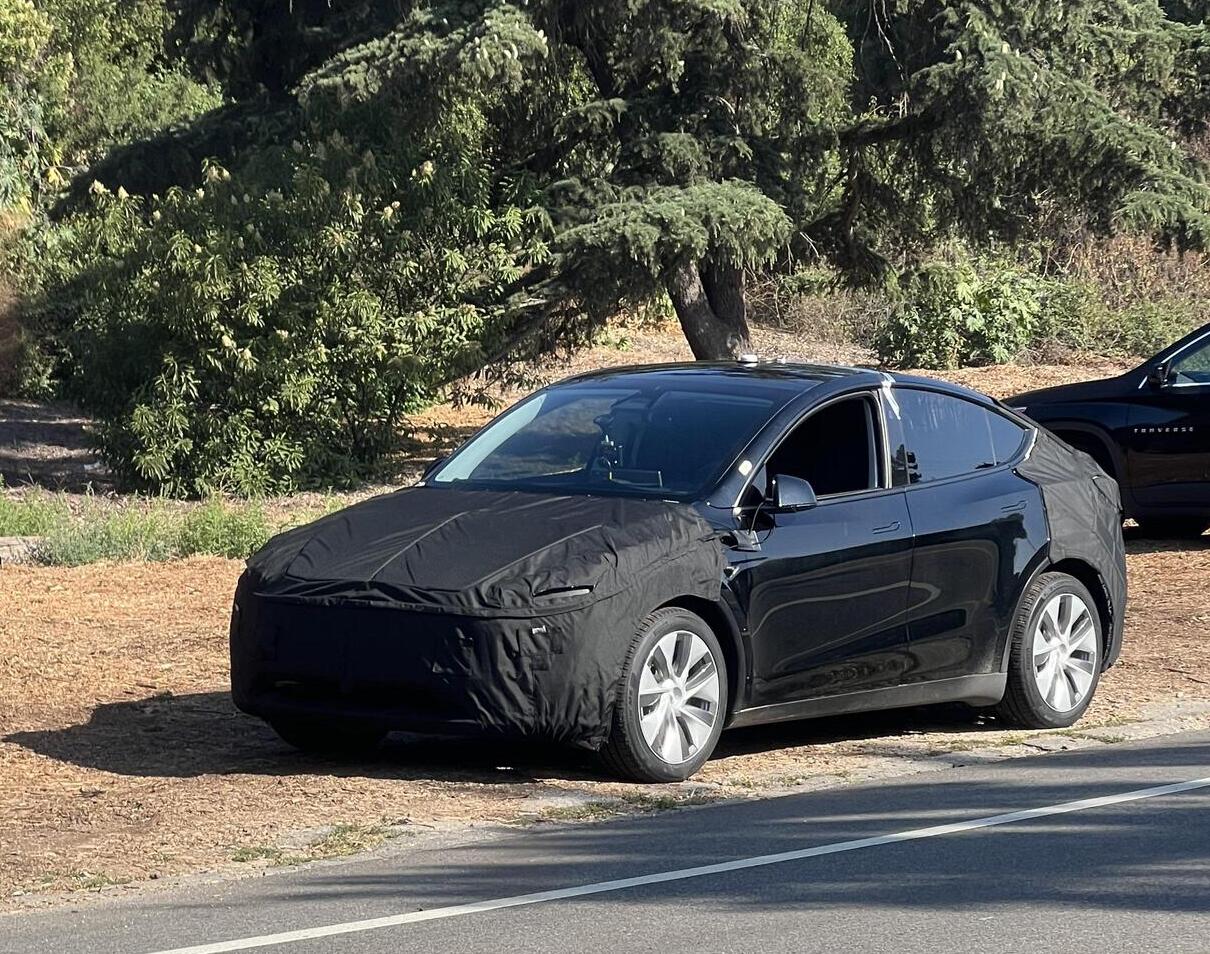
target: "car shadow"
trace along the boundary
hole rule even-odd
[[[139,700],[97,705],[87,722],[62,728],[14,732],[2,739],[49,758],[120,775],[143,777],[190,777],[227,774],[294,775],[328,774],[339,777],[462,781],[509,784],[555,776],[570,779],[596,777],[588,753],[542,745],[510,745],[478,740],[393,734],[374,756],[345,760],[301,753],[282,741],[266,723],[237,711],[228,692],[162,694]]]
[[[609,779],[590,752],[566,747],[396,733],[372,757],[343,760],[299,753],[284,742],[262,721],[237,711],[228,692],[169,694],[96,706],[87,722],[67,727],[14,732],[2,740],[54,760],[125,776],[181,778],[225,774],[296,775],[330,774],[337,777],[418,780],[466,781],[482,784],[514,784],[546,778],[589,781]],[[716,759],[843,740],[884,739],[889,743],[926,732],[971,731],[996,728],[994,723],[959,706],[876,713],[739,729],[723,734]]]
[[[1210,550],[1210,533],[1195,538],[1175,539],[1148,537],[1138,527],[1128,526],[1123,531],[1127,555],[1174,552],[1194,552]]]
[[[907,709],[896,709],[850,714],[835,717],[799,720],[736,729],[723,733],[714,758],[765,753],[773,750],[848,741],[865,741],[877,739],[888,745],[876,754],[893,754],[894,744],[921,735],[935,733],[963,733],[1003,731],[1005,727],[991,716],[961,704],[948,704]]]

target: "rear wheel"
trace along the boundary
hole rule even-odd
[[[1210,526],[1210,520],[1204,517],[1187,516],[1185,517],[1154,517],[1137,519],[1141,532],[1148,537],[1160,539],[1194,539],[1203,535]]]
[[[727,706],[727,677],[723,652],[711,628],[697,615],[677,607],[656,611],[643,622],[633,640],[626,658],[621,689],[615,708],[611,734],[601,754],[606,767],[615,774],[641,782],[673,782],[689,778],[709,759],[721,734]]]
[[[1022,600],[1014,626],[1006,694],[997,711],[1005,718],[1023,727],[1038,729],[1066,727],[1076,723],[1092,700],[1100,675],[1103,644],[1101,622],[1092,596],[1078,580],[1063,573],[1045,573],[1033,583]]]
[[[377,726],[351,722],[345,720],[304,717],[300,718],[279,718],[270,720],[271,727],[285,742],[302,751],[333,758],[366,756],[374,751],[386,736],[387,731]]]

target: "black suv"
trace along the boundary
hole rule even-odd
[[[1136,519],[1146,534],[1164,537],[1199,537],[1210,525],[1210,324],[1190,334],[1135,369],[1117,377],[1038,390],[1014,397],[1006,403],[1037,421],[1071,445],[1090,454],[1119,483],[1127,515]]]
[[[234,701],[301,748],[342,751],[372,746],[394,729],[550,740],[600,751],[613,772],[649,782],[688,778],[707,760],[724,727],[956,700],[999,709],[1003,717],[1030,728],[1067,726],[1078,720],[1120,647],[1126,587],[1118,490],[1091,460],[985,396],[930,380],[858,370],[750,363],[659,366],[598,372],[544,389],[503,414],[427,475],[421,485],[370,500],[277,537],[251,560],[236,597],[231,640]]]

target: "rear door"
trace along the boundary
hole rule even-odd
[[[1210,337],[1210,333],[1171,358],[1169,379],[1163,384],[1143,380],[1131,401],[1128,431],[1127,464],[1135,500],[1143,507],[1182,509],[1210,512]]]
[[[915,540],[907,614],[910,659],[903,680],[910,683],[998,671],[1022,584],[1047,544],[1047,527],[1039,489],[1016,474],[1012,465],[1026,453],[1033,432],[1008,416],[983,405],[952,394],[920,388],[896,387],[891,392],[894,484],[903,486]]]

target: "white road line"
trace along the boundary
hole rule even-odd
[[[154,954],[224,954],[327,937],[356,933],[610,892],[731,872],[893,844],[989,828],[1040,818],[1071,813],[1174,794],[1210,787],[1210,777],[1019,811],[959,822],[778,853],[597,883],[555,889],[512,897],[463,904],[369,919],[160,951]]]

